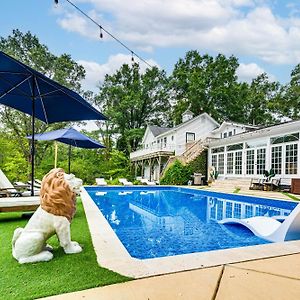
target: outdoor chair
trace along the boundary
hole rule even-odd
[[[253,234],[259,237],[268,241],[275,242],[280,242],[292,240],[296,240],[300,239],[300,204],[298,204],[290,214],[289,216],[281,218],[284,220],[282,223],[274,218],[270,217],[259,216],[248,218],[243,219],[231,218],[227,218],[220,221],[219,220],[219,224],[240,224],[246,227],[253,232]]]
[[[6,197],[12,197],[27,196],[31,196],[30,186],[29,185],[22,182],[17,182],[13,185],[6,176],[0,168],[0,188],[1,196],[6,195]],[[35,196],[39,195],[39,190],[35,188],[34,193]]]
[[[250,184],[249,189],[252,190],[263,190],[265,179],[263,178],[252,178]]]
[[[39,189],[41,188],[41,181],[37,179],[34,179],[34,183],[33,184],[34,188]],[[29,180],[31,181],[27,181],[27,182],[31,187],[31,182],[33,181]]]
[[[107,184],[107,183],[104,178],[95,178],[96,184],[99,186],[106,186]]]
[[[147,178],[143,178],[140,180],[142,184],[149,185],[156,185],[156,183],[148,180]]]
[[[38,208],[40,204],[40,200],[38,196],[33,196],[35,197],[18,197],[20,198],[12,197],[7,197],[0,200],[0,213],[3,212],[12,212],[23,211],[21,212],[28,211],[34,211]]]
[[[125,178],[121,178],[120,177],[119,182],[125,186],[132,186],[133,184],[133,183],[129,181]]]
[[[274,177],[269,180],[264,182],[264,190],[269,191],[273,191],[279,188],[280,180],[280,178],[274,178]]]

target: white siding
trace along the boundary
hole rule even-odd
[[[203,116],[199,118],[198,118],[184,126],[180,127],[176,132],[176,144],[175,155],[181,155],[186,149],[186,134],[187,132],[191,133],[195,133],[195,141],[200,140],[198,139],[203,139],[210,135],[211,131],[215,128],[216,125],[210,120],[204,116]]]

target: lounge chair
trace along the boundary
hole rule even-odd
[[[228,218],[219,221],[220,224],[240,224],[246,226],[250,230],[257,236],[268,241],[275,242],[280,242],[292,240],[296,240],[300,239],[300,204],[298,204],[290,214],[290,215],[282,219],[284,220],[282,223],[275,219],[276,218],[259,216],[244,219]]]
[[[267,179],[263,178],[252,178],[251,180],[249,189],[252,190],[263,190],[265,180]]]
[[[129,181],[125,178],[121,178],[120,177],[119,182],[125,186],[132,186],[133,184],[133,183]]]
[[[0,212],[6,212],[27,211],[34,211],[38,208],[40,204],[40,200],[39,197],[35,196],[33,197],[24,197],[20,198],[12,197],[8,197],[1,199],[0,204]]]
[[[99,186],[106,186],[107,184],[107,183],[104,178],[96,178],[95,181],[96,179],[96,184]]]
[[[142,184],[149,185],[156,185],[156,183],[148,180],[147,178],[143,178],[140,180]]]
[[[41,181],[37,179],[34,179],[34,184],[33,182],[34,188],[39,189],[41,188]],[[31,182],[33,181],[27,181],[27,182],[30,186],[31,188]]]
[[[16,182],[14,186],[2,171],[0,168],[0,191],[2,195],[5,193],[7,197],[29,196],[31,196],[30,186],[29,185],[22,182]],[[39,195],[39,189],[35,189],[34,191],[34,195],[37,196]]]
[[[272,191],[278,189],[280,184],[280,178],[274,178],[274,177],[270,179],[269,180],[264,182],[264,190],[268,191]]]

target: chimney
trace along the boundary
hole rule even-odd
[[[193,118],[193,112],[191,112],[188,108],[182,115],[182,123],[183,123]]]

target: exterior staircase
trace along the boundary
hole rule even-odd
[[[183,165],[185,165],[189,163],[195,159],[207,148],[205,145],[207,141],[207,139],[201,140],[203,139],[200,139],[188,147],[181,155],[177,156],[170,156],[163,169],[161,173],[161,178],[167,170],[172,164],[175,160],[179,160]]]

